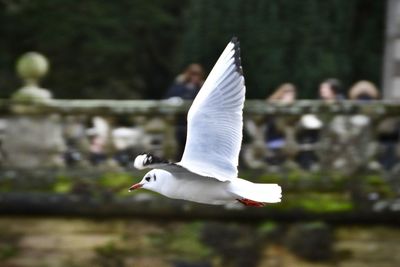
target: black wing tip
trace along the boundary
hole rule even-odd
[[[144,166],[152,164],[167,164],[171,163],[169,161],[156,156],[150,153],[142,153],[137,156],[146,155],[146,158],[144,160]]]
[[[233,38],[232,36],[231,43],[235,44],[234,45],[235,54],[234,52],[234,54],[236,69],[239,74],[243,75],[243,69],[241,63],[240,48],[240,44],[239,40],[235,35]]]
[[[235,43],[239,43],[239,40],[237,36],[233,36],[231,39],[231,42],[235,44]]]

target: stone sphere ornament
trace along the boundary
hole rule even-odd
[[[19,76],[23,79],[24,83],[23,87],[21,88],[12,95],[12,99],[16,101],[46,101],[52,98],[52,95],[50,91],[46,89],[39,86],[39,81],[48,73],[49,69],[49,65],[48,61],[45,56],[39,53],[35,52],[29,52],[22,55],[18,60],[16,65],[16,69]]]
[[[39,53],[35,52],[29,52],[24,54],[18,59],[16,67],[18,74],[23,80],[37,83],[37,81],[46,75],[49,69],[49,65],[48,61],[45,56]]]

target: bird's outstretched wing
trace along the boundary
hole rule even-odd
[[[245,87],[240,56],[240,46],[237,39],[233,38],[227,46],[216,63],[194,101],[188,113],[188,125],[187,140],[183,156],[181,160],[178,164],[197,174],[204,176],[213,177],[221,181],[226,181],[237,177],[237,172],[238,160],[242,139],[243,117],[242,113],[245,97]]]

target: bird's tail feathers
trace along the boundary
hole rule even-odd
[[[282,192],[281,187],[277,184],[268,184],[254,183],[238,178],[231,182],[231,192],[235,194],[239,197],[259,202],[268,203],[276,203],[281,202]]]

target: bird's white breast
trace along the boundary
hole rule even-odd
[[[235,201],[235,196],[227,190],[229,182],[221,182],[215,179],[199,176],[184,177],[180,177],[172,176],[172,179],[162,189],[160,193],[166,196],[171,198],[187,200],[201,203],[218,205],[223,204],[227,204]],[[187,175],[186,173],[181,175]]]

